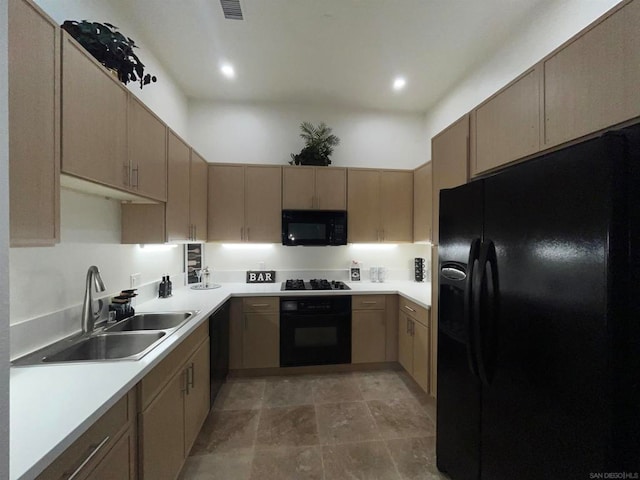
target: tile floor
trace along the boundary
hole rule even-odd
[[[223,480],[339,480],[348,479],[389,480],[446,479],[435,467],[435,402],[424,394],[405,372],[384,371],[242,379],[232,379],[224,385],[183,469],[180,480],[218,479]]]

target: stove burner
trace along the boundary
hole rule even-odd
[[[316,290],[328,290],[332,289],[332,287],[328,280],[324,279],[311,279],[310,281],[311,289]]]
[[[300,279],[289,279],[284,282],[282,286],[282,290],[350,290],[350,287],[341,281],[329,281],[325,279],[311,279],[308,283]]]
[[[287,290],[305,290],[306,286],[303,280],[299,279],[289,279],[291,280],[286,280],[284,289]]]

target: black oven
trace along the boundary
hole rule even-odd
[[[351,296],[319,296],[303,297],[282,297],[280,301],[280,363],[281,367],[295,366],[351,363]]]
[[[334,246],[347,244],[347,211],[293,210],[282,210],[282,244],[288,246]]]

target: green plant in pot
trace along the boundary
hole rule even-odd
[[[61,27],[66,31],[77,41],[95,58],[108,69],[116,72],[119,79],[124,85],[131,81],[139,81],[140,88],[152,82],[156,82],[156,77],[149,74],[144,74],[145,67],[133,50],[137,47],[132,39],[121,34],[116,27],[108,23],[103,24],[96,22],[66,20]]]
[[[323,122],[316,127],[309,122],[303,122],[300,126],[301,131],[300,136],[305,142],[305,146],[299,154],[291,154],[291,160],[288,164],[295,165],[304,165],[327,166],[331,164],[330,156],[333,152],[335,146],[339,145],[340,140],[337,136],[332,134],[332,130]]]

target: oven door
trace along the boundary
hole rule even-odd
[[[321,314],[281,313],[280,322],[280,363],[281,367],[294,366],[336,364],[351,363],[351,319],[349,314]]]

